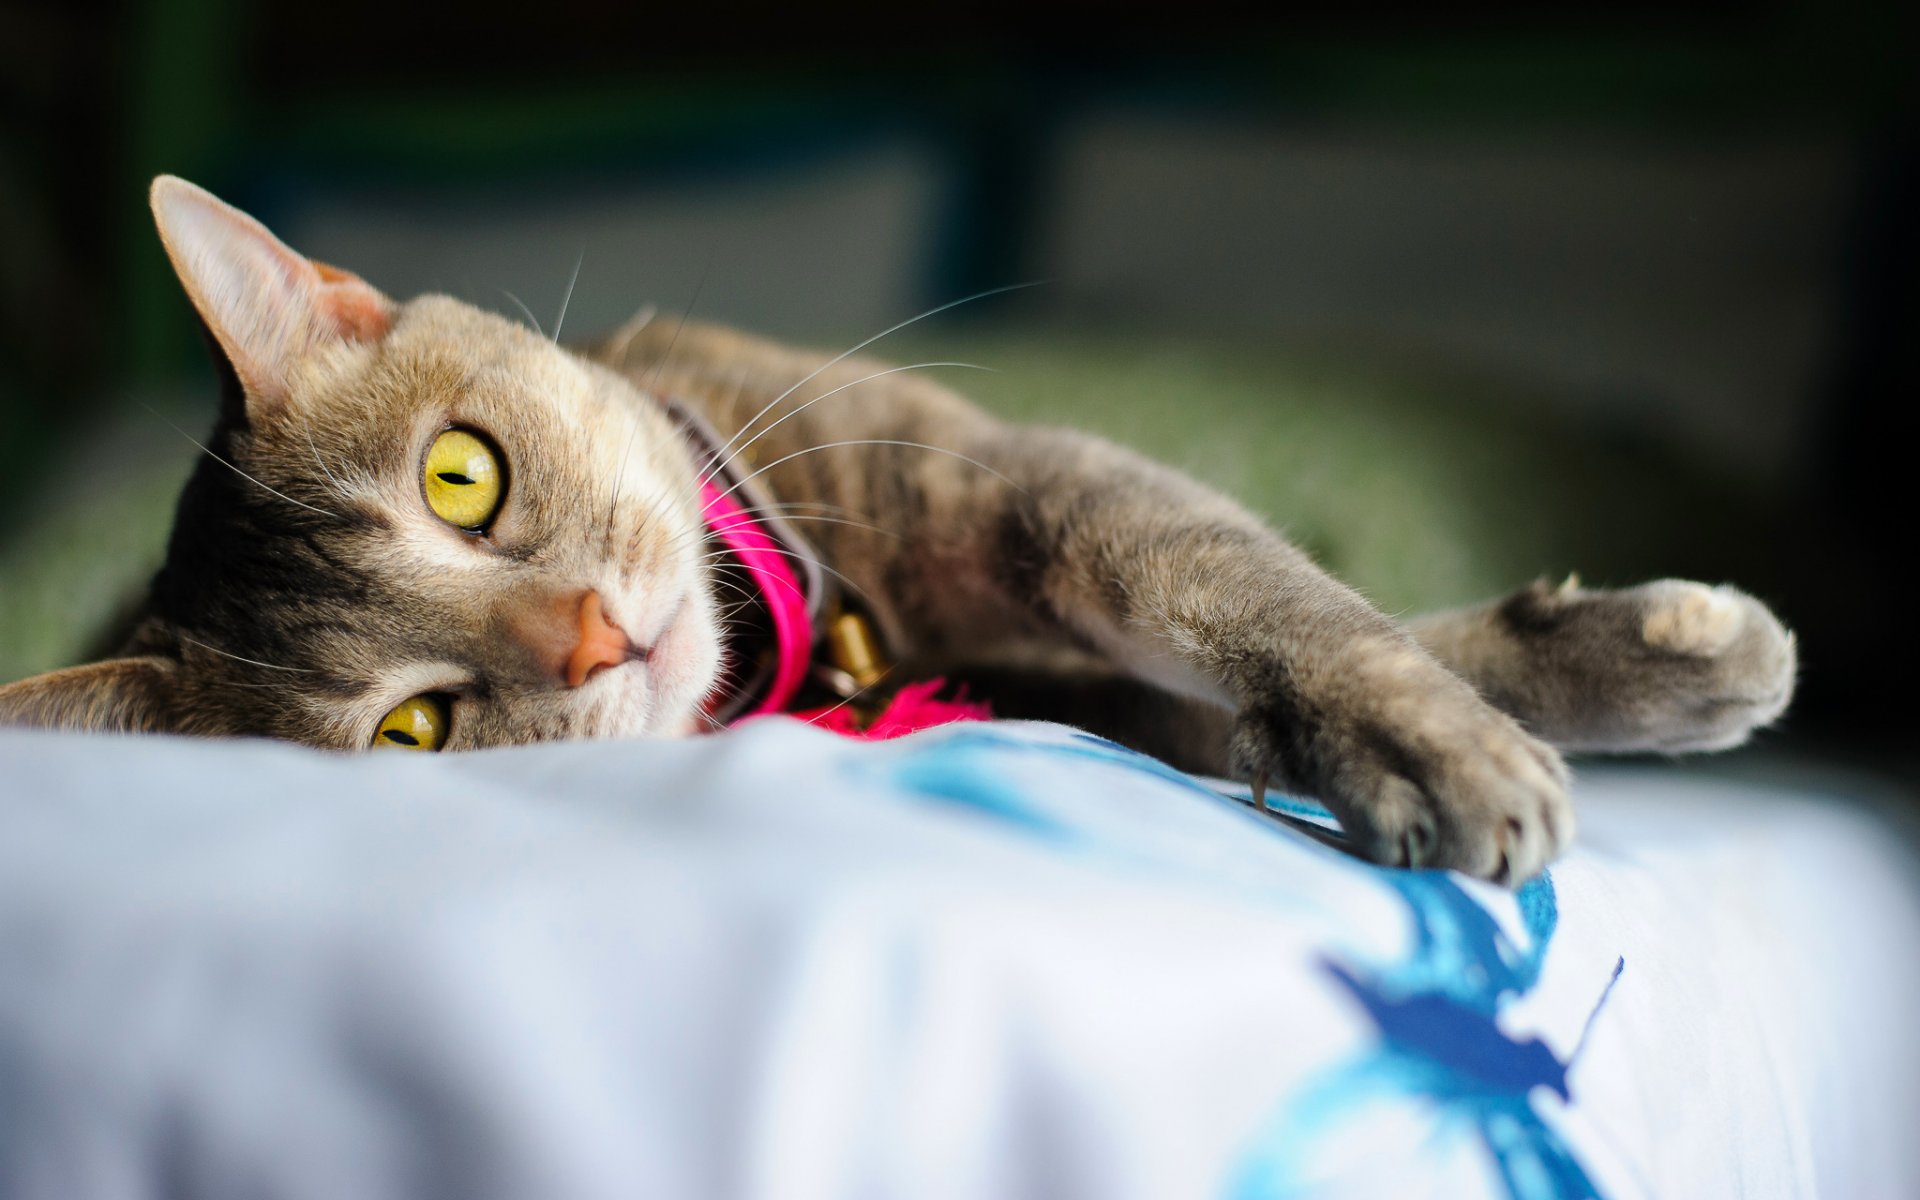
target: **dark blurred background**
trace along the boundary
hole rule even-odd
[[[256,213],[299,250],[354,269],[397,296],[438,289],[552,327],[577,262],[567,333],[601,331],[647,303],[839,348],[938,303],[1011,282],[1047,281],[908,330],[893,358],[927,347],[999,368],[969,385],[1004,410],[1088,423],[1220,479],[1393,609],[1452,602],[1578,567],[1591,583],[1666,574],[1739,581],[1777,605],[1803,637],[1804,689],[1782,744],[1909,775],[1917,770],[1903,704],[1916,666],[1900,573],[1915,537],[1909,474],[1916,391],[1916,157],[1920,136],[1911,15],[1859,3],[1520,5],[1394,5],[1246,18],[1235,4],[1034,3],[955,7],[616,4],[586,0],[437,9],[354,0],[266,7],[219,0],[78,4],[7,1],[0,11],[1,428],[11,450],[0,487],[0,678],[57,665],[158,553],[168,493],[193,452],[166,421],[196,433],[211,420],[210,379],[192,322],[152,234],[144,193],[155,172],[183,174]]]

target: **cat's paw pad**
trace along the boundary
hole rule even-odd
[[[1329,804],[1356,850],[1376,862],[1394,866],[1448,868],[1513,887],[1536,874],[1566,849],[1575,827],[1567,772],[1557,753],[1465,690],[1443,689],[1443,694],[1387,705],[1387,712],[1323,728],[1309,741],[1318,779],[1295,778],[1295,784]],[[1242,714],[1234,751],[1241,769],[1259,778],[1300,741],[1297,731],[1278,726],[1257,708]]]
[[[1753,731],[1779,718],[1790,700],[1797,672],[1797,645],[1793,635],[1764,604],[1736,588],[1663,579],[1634,588],[1589,594],[1585,599],[1599,614],[1618,609],[1621,625],[1634,629],[1640,644],[1636,652],[1612,656],[1596,674],[1595,696],[1607,699],[1642,730],[1636,748],[1675,752],[1725,749],[1745,741]]]
[[[1648,646],[1681,654],[1706,657],[1722,654],[1738,639],[1751,618],[1751,599],[1734,589],[1683,581],[1667,581],[1647,587],[1656,593],[1650,596],[1640,635]]]
[[[1570,751],[1684,752],[1730,748],[1782,714],[1791,698],[1797,667],[1796,639],[1763,603],[1736,588],[1669,579],[1622,589],[1586,590],[1573,579],[1556,589],[1541,581],[1500,605],[1498,622],[1511,650],[1503,662],[1506,674],[1488,685],[1510,710],[1523,713],[1530,729],[1560,747]]]

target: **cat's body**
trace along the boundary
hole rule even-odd
[[[890,683],[942,672],[993,681],[1002,711],[1078,720],[1191,767],[1272,782],[1326,799],[1369,855],[1517,881],[1542,867],[1572,835],[1566,776],[1556,750],[1684,750],[1731,746],[1784,709],[1795,673],[1793,640],[1762,605],[1733,590],[1667,580],[1622,592],[1536,586],[1485,607],[1395,625],[1240,508],[1183,476],[1083,434],[1005,425],[928,380],[862,360],[799,352],[700,324],[643,320],[578,356],[500,318],[438,296],[396,305],[354,277],[298,259],[248,219],[179,180],[154,188],[162,237],[233,373],[233,397],[182,502],[168,561],[124,657],[0,688],[0,719],[64,726],[273,735],[337,748],[368,746],[410,696],[444,697],[447,746],[700,730],[729,649],[697,483],[716,458],[665,415],[663,396],[698,411],[719,435],[722,461],[770,495],[900,661]],[[483,527],[452,523],[421,464],[469,430],[498,456],[502,480]]]

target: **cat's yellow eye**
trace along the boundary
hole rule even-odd
[[[429,507],[440,518],[457,527],[478,533],[493,520],[502,500],[503,472],[499,456],[488,442],[469,430],[454,428],[441,432],[429,447],[424,464],[424,494]]]
[[[444,747],[449,727],[449,714],[445,699],[435,694],[424,694],[409,699],[394,708],[383,718],[373,740],[373,748],[436,751]]]

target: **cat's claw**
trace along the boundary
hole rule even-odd
[[[1235,739],[1235,759],[1260,796],[1269,773],[1322,800],[1337,815],[1352,847],[1367,858],[1392,866],[1451,869],[1511,886],[1535,876],[1568,845],[1575,829],[1567,774],[1558,754],[1480,699],[1437,664],[1428,670],[1408,672],[1398,691],[1339,721],[1326,721],[1305,740],[1256,707],[1243,712]],[[1283,750],[1305,745],[1306,755],[1290,764]]]
[[[1417,869],[1425,865],[1433,853],[1438,839],[1438,834],[1430,814],[1422,813],[1410,822],[1402,838],[1402,864],[1409,868]]]
[[[1660,581],[1624,594],[1640,593],[1647,608],[1639,631],[1646,646],[1672,656],[1665,668],[1674,681],[1663,720],[1666,727],[1661,750],[1674,751],[1726,749],[1745,740],[1753,730],[1771,723],[1783,713],[1792,694],[1797,668],[1797,639],[1763,604],[1738,589],[1680,581]]]

